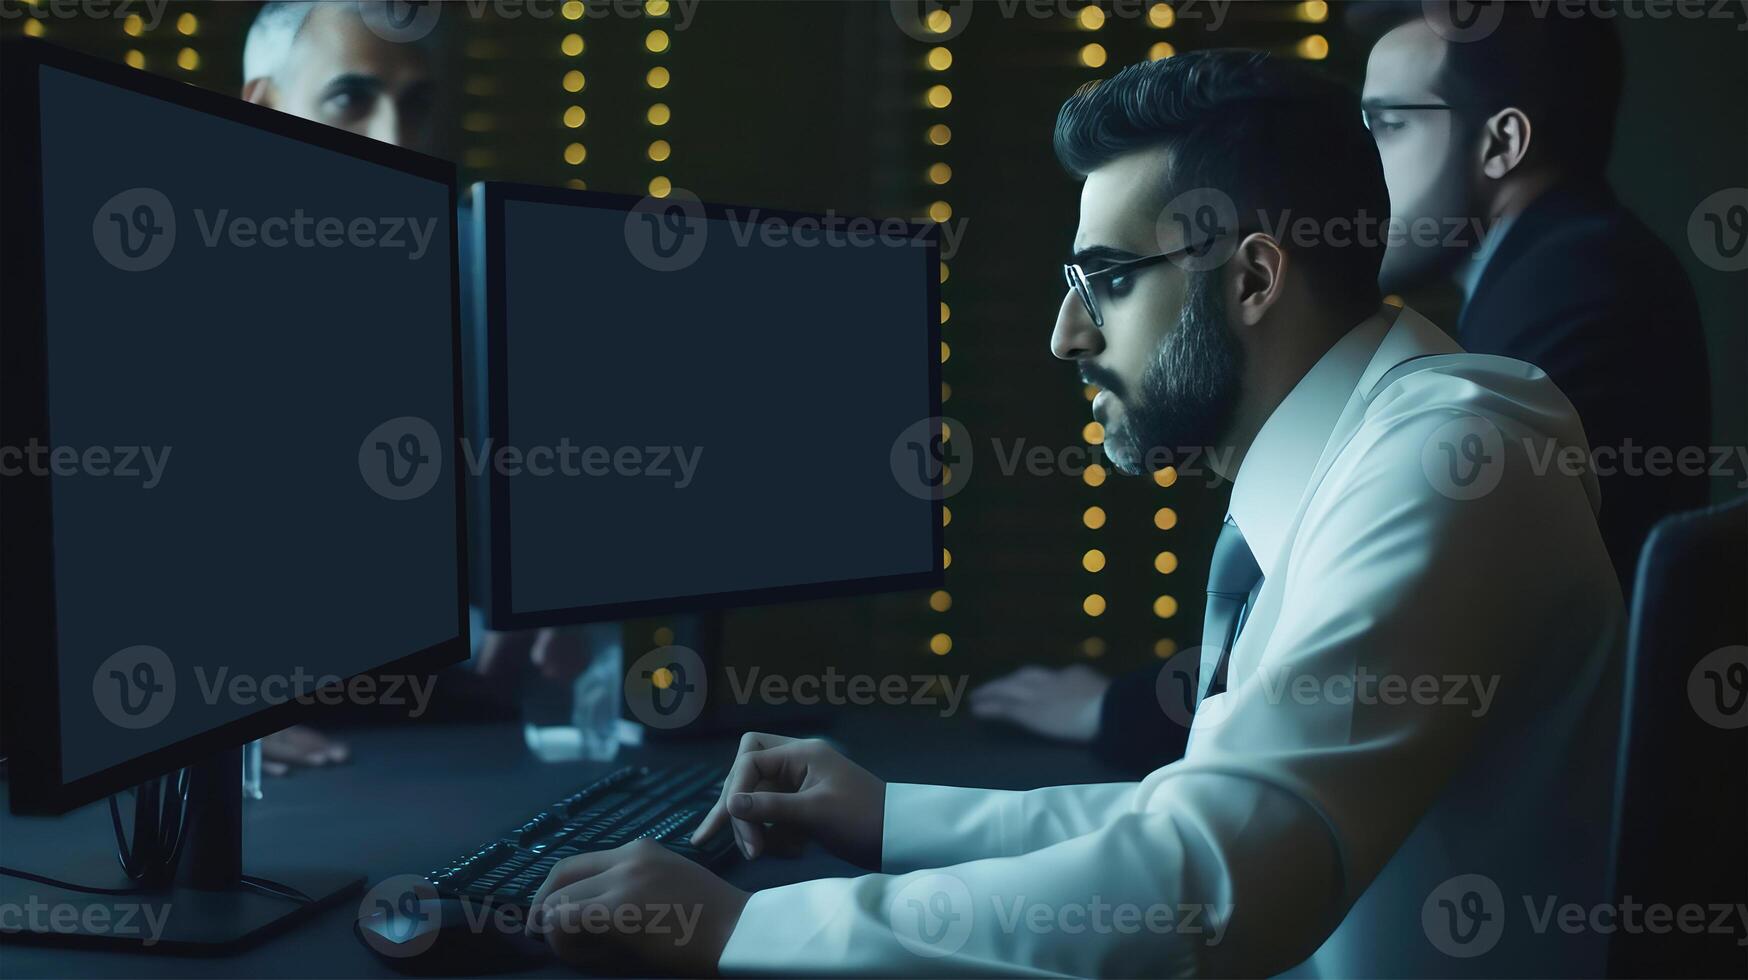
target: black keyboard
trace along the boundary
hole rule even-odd
[[[556,863],[575,854],[614,848],[641,838],[652,838],[682,855],[710,867],[718,867],[734,853],[733,833],[720,832],[703,846],[692,846],[688,837],[717,800],[728,771],[723,766],[702,763],[667,770],[627,765],[547,807],[507,834],[424,876],[440,893],[489,903],[527,906]]]

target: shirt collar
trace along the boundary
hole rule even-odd
[[[1327,351],[1284,398],[1258,432],[1240,466],[1230,498],[1228,519],[1237,524],[1265,576],[1272,573],[1302,496],[1336,426],[1401,310],[1385,307],[1350,330]]]
[[[1505,215],[1495,222],[1484,238],[1479,247],[1471,257],[1461,282],[1465,303],[1472,297],[1488,265],[1498,251],[1500,244],[1505,238],[1516,215]]]

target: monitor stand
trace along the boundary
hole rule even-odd
[[[0,877],[0,907],[19,911],[0,926],[0,941],[188,955],[216,955],[239,951],[361,893],[365,879],[355,872],[303,867],[253,868],[246,874],[274,889],[307,898],[277,897],[243,882],[241,748],[233,748],[191,768],[186,848],[173,885],[119,895],[91,894],[9,877]],[[65,875],[68,882],[104,888],[138,888],[121,873],[113,853],[83,873]]]

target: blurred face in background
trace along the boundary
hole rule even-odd
[[[1446,57],[1446,44],[1424,20],[1417,20],[1385,35],[1371,50],[1362,98],[1383,166],[1390,199],[1393,232],[1380,274],[1380,286],[1387,292],[1399,292],[1454,273],[1478,243],[1465,225],[1460,244],[1445,245],[1449,219],[1463,220],[1478,217],[1480,151],[1472,148],[1460,109],[1391,109],[1386,106],[1447,104],[1438,82]]]
[[[1218,446],[1239,402],[1243,350],[1227,321],[1220,291],[1221,270],[1190,272],[1167,260],[1091,280],[1104,323],[1098,327],[1072,289],[1062,302],[1051,340],[1055,356],[1079,363],[1083,380],[1101,388],[1092,405],[1093,417],[1105,428],[1104,451],[1124,473],[1146,472],[1182,459],[1185,449]],[[1163,215],[1166,148],[1130,152],[1091,172],[1083,185],[1074,259],[1089,275],[1116,262],[1154,255],[1194,243],[1176,240],[1182,224]]]
[[[433,104],[436,90],[428,50],[422,43],[392,43],[371,30],[359,13],[360,4],[317,4],[298,32],[285,58],[270,77],[248,80],[243,95],[249,101],[375,139],[429,153],[435,151]]]

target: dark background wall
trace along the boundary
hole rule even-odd
[[[1204,475],[1165,481],[1081,473],[1080,454],[1095,450],[1086,399],[1073,368],[1048,356],[1048,333],[1063,290],[1058,266],[1073,237],[1078,187],[1055,163],[1048,140],[1057,106],[1080,85],[1138,59],[1212,46],[1260,47],[1315,60],[1358,85],[1368,42],[1345,30],[1342,6],[1315,2],[1212,4],[983,2],[934,43],[906,36],[887,2],[708,1],[691,10],[654,4],[637,17],[591,16],[591,9],[563,4],[446,4],[443,25],[457,101],[450,147],[468,179],[510,179],[643,194],[671,184],[710,200],[851,214],[931,216],[958,224],[963,241],[944,266],[947,409],[976,448],[976,476],[950,503],[948,587],[942,591],[746,609],[730,617],[729,640],[736,657],[867,670],[989,675],[1019,663],[1089,661],[1117,670],[1198,643],[1203,572],[1227,494]],[[1630,69],[1613,177],[1623,197],[1683,256],[1700,294],[1712,347],[1718,442],[1748,445],[1743,324],[1748,274],[1714,271],[1687,246],[1687,218],[1709,193],[1748,181],[1748,133],[1741,97],[1748,89],[1748,36],[1737,22],[1623,20]],[[0,33],[24,32],[227,92],[239,89],[242,39],[256,4],[173,2],[155,26],[118,16],[57,18],[9,0]],[[1005,474],[992,447],[1044,446],[1071,466],[1052,475]],[[654,621],[631,626],[634,648],[661,627]],[[939,84],[952,92],[949,105],[931,107],[928,93]],[[804,469],[806,446],[774,456]],[[947,67],[930,66],[935,47],[951,53]],[[652,160],[653,141],[666,140],[668,158]],[[657,103],[669,110],[665,125],[651,123]],[[666,87],[651,87],[654,69],[666,69]]]

